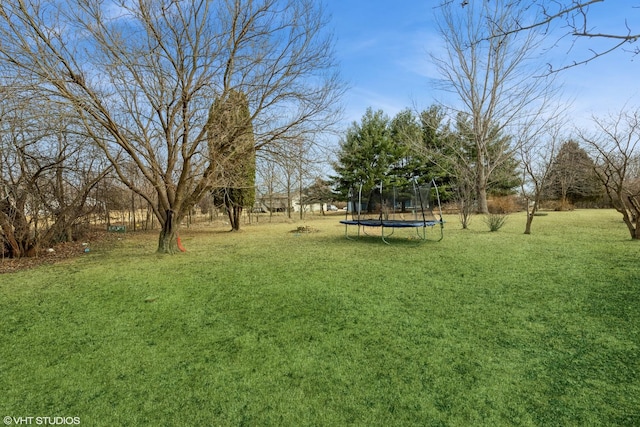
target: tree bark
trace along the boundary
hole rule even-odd
[[[227,205],[226,208],[232,229],[231,231],[239,231],[240,227],[240,222],[241,214],[243,209],[242,206]]]
[[[4,252],[8,252],[8,257],[13,258],[17,258],[21,256],[21,251],[20,246],[17,241],[14,235],[13,230],[11,223],[7,218],[4,213],[0,212],[0,227],[3,233],[3,239],[6,243],[3,243],[3,255],[4,257]]]
[[[7,199],[0,201],[0,229],[4,235],[5,242],[2,252],[8,252],[8,258],[34,257],[38,253],[38,241],[30,237],[30,229],[28,221],[24,213],[24,201],[19,201],[15,205]]]
[[[173,210],[166,210],[166,217],[161,231],[159,237],[159,241],[157,253],[174,254],[178,252],[177,237],[179,221],[178,223],[177,219]]]
[[[631,217],[628,224],[627,223],[631,236],[631,238],[635,240],[640,239],[640,202],[637,197],[630,195],[628,198],[631,213]]]
[[[533,206],[529,212],[529,209],[528,200],[526,201],[527,203],[527,217],[524,234],[528,234],[527,235],[531,234],[531,230],[532,222],[537,211],[539,201],[537,197],[536,196],[536,200],[534,202]]]
[[[527,215],[527,219],[524,234],[530,235],[531,233],[531,226],[533,219],[533,213],[528,213]]]
[[[483,214],[488,214],[487,190],[488,172],[486,167],[487,159],[484,153],[486,146],[486,142],[476,141],[476,148],[478,152],[477,156],[476,175],[476,213]]]
[[[479,169],[477,176],[476,190],[477,192],[477,213],[484,214],[488,214],[487,190],[486,177],[481,167]]]

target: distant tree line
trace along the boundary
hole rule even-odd
[[[334,168],[336,173],[334,177],[335,189],[344,199],[351,186],[362,184],[368,191],[379,183],[390,184],[416,178],[423,180],[436,179],[441,187],[442,201],[455,202],[461,211],[478,212],[476,189],[475,183],[478,165],[476,147],[469,135],[469,118],[459,113],[454,122],[446,121],[442,108],[434,106],[417,114],[406,108],[391,119],[383,111],[368,109],[359,123],[354,122],[347,130],[338,150]],[[584,149],[572,140],[564,142],[552,161],[548,178],[543,189],[544,200],[557,200],[559,208],[568,209],[575,204],[599,201],[604,193],[595,173],[595,164]],[[520,160],[510,146],[510,137],[500,133],[495,125],[486,146],[491,158],[502,158],[500,165],[491,169],[487,187],[489,196],[515,195],[523,184]],[[498,149],[506,152],[497,153]]]

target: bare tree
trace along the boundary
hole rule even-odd
[[[76,136],[74,129],[77,125],[64,115],[52,114],[51,104],[47,100],[32,98],[25,100],[13,95],[0,100],[0,233],[2,240],[0,247],[2,255],[16,258],[35,256],[42,246],[76,239],[84,230],[80,230],[88,221],[88,215],[96,209],[95,187],[111,169],[101,157],[82,149],[86,141]]]
[[[564,137],[562,133],[564,126],[560,121],[552,119],[530,135],[519,148],[519,152],[523,175],[521,190],[525,200],[527,217],[524,234],[530,234],[533,221],[540,207],[541,199],[550,177],[553,163],[560,145]]]
[[[273,156],[278,172],[277,178],[279,182],[279,186],[284,189],[286,196],[286,209],[287,217],[291,220],[293,211],[293,199],[301,168],[300,167],[302,146],[299,140],[295,143],[291,145],[290,150],[281,149],[276,149]]]
[[[448,127],[440,129],[440,120],[431,116],[430,121],[438,126],[432,129],[442,133],[436,138],[437,144],[427,148],[427,152],[438,168],[449,178],[454,200],[457,206],[460,221],[463,229],[468,229],[473,214],[476,210],[476,174],[477,170],[474,166],[474,157],[468,151],[469,146],[466,142],[464,133],[459,128],[458,122],[453,130]]]
[[[535,33],[510,32],[517,18],[526,12],[518,7],[518,3],[506,0],[471,0],[463,9],[456,3],[446,3],[439,8],[438,23],[441,36],[446,50],[443,55],[431,55],[442,77],[442,88],[455,94],[461,103],[456,115],[464,114],[468,118],[475,159],[467,165],[475,169],[466,174],[474,177],[478,213],[488,213],[487,190],[492,174],[507,162],[511,161],[521,141],[518,130],[537,118],[544,110],[554,90],[552,78],[534,78],[541,74],[539,55],[539,39]]]
[[[216,183],[218,159],[211,159],[206,146],[208,113],[214,99],[224,98],[233,90],[247,95],[256,148],[318,132],[338,121],[336,110],[343,87],[336,74],[331,39],[324,31],[326,21],[321,7],[313,0],[144,0],[133,2],[122,0],[79,0],[64,2],[52,0],[8,0],[0,3],[0,62],[7,71],[33,83],[33,91],[46,94],[55,102],[73,109],[77,118],[84,123],[86,133],[110,161],[122,181],[151,205],[162,226],[157,251],[167,253],[177,252],[176,239],[181,219]],[[120,157],[132,162],[155,191],[155,200],[128,178],[120,166]]]
[[[288,218],[292,218],[294,207],[294,197],[298,197],[299,205],[299,218],[303,220],[305,208],[304,189],[314,176],[314,170],[319,162],[318,158],[325,158],[321,155],[322,147],[312,141],[303,139],[282,144],[275,144],[260,152],[260,166],[258,170],[262,188],[262,193],[266,196],[271,214],[276,208],[286,211]],[[284,197],[275,194],[280,192]]]
[[[280,168],[286,181],[287,192],[289,201],[289,206],[293,206],[292,196],[294,191],[296,192],[299,205],[299,219],[303,219],[307,207],[305,201],[304,192],[305,188],[311,181],[314,175],[314,170],[318,162],[320,147],[316,146],[313,141],[301,140],[289,145],[278,154]],[[289,218],[291,216],[289,211]]]
[[[276,193],[280,191],[278,167],[270,152],[264,150],[258,153],[257,164],[257,192],[259,195],[257,198],[257,208],[259,212],[265,209],[269,212],[269,219],[272,220],[276,204]]]
[[[592,134],[581,133],[580,138],[592,149],[596,164],[595,171],[614,207],[622,216],[632,239],[640,239],[640,110],[630,111],[622,111],[618,114],[602,118],[593,117],[596,129]]]

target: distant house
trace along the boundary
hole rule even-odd
[[[275,193],[268,195],[257,196],[253,208],[253,212],[260,212],[265,213],[269,212],[273,213],[280,212],[286,212],[287,210],[288,198],[286,194],[278,193]],[[305,204],[301,205],[299,196],[291,196],[291,212],[300,212],[301,208],[306,212],[316,212],[336,210],[335,206],[324,203],[319,203]]]
[[[286,195],[282,194],[274,193],[270,194],[261,196],[257,196],[254,205],[253,212],[269,212],[273,213],[278,212],[286,212],[287,210],[288,199]]]
[[[301,206],[299,199],[297,198],[293,203],[295,212],[300,212],[301,208],[306,212],[312,212],[312,213],[316,212],[327,211],[329,206],[325,203],[306,203]]]

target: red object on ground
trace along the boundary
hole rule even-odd
[[[177,236],[177,245],[178,249],[182,252],[186,252],[186,250],[182,245],[181,240],[179,236]]]

